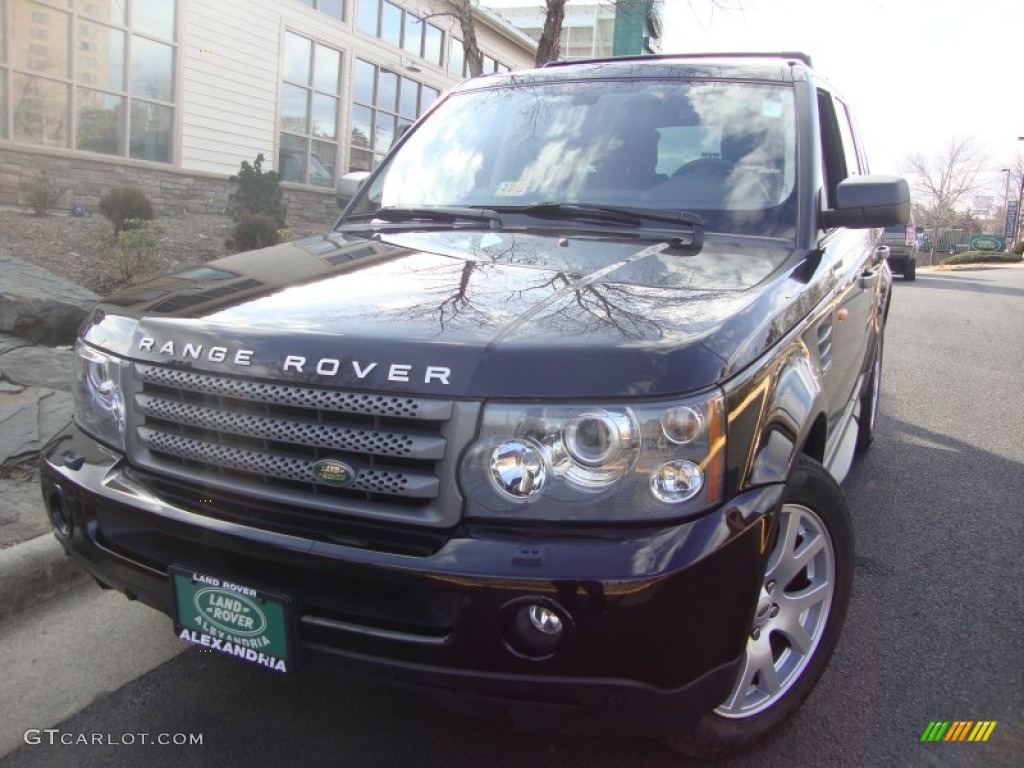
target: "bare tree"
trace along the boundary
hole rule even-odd
[[[997,210],[996,217],[998,226],[996,234],[1007,234],[1007,245],[1010,249],[1015,246],[1014,240],[1019,229],[1019,223],[1013,232],[1006,232],[1006,213],[1011,201],[1017,205],[1017,222],[1020,221],[1021,212],[1020,208],[1021,198],[1024,194],[1024,153],[1019,150],[1003,170],[1007,173],[1003,195]]]
[[[475,29],[475,23],[473,15],[473,0],[450,0],[454,8],[454,16],[459,23],[462,35],[462,42],[466,64],[471,77],[480,76],[483,72],[483,56],[478,46]]]
[[[559,58],[561,45],[561,33],[564,20],[566,0],[545,0],[546,14],[542,34],[538,44],[535,62],[536,66],[542,66]]]
[[[545,14],[545,21],[538,45],[535,62],[538,67],[559,59],[561,47],[561,37],[567,0],[544,0]],[[650,0],[596,0],[601,5],[617,8],[624,8],[633,13],[658,14],[657,6]],[[742,10],[742,0],[700,0],[700,2],[709,4],[714,10]],[[694,11],[693,5],[696,0],[688,0],[691,10]]]
[[[907,156],[901,164],[901,170],[908,176],[915,193],[914,215],[917,223],[924,226],[930,241],[929,265],[933,263],[940,234],[954,226],[968,208],[968,196],[980,186],[978,176],[987,166],[986,156],[978,147],[974,138],[970,136],[953,136],[943,149],[932,155],[914,153]]]
[[[480,5],[480,0],[427,0],[431,10],[421,15],[423,19],[444,16],[454,18],[459,24],[467,69],[472,78],[483,74],[483,55],[478,45],[475,27],[474,9]],[[542,66],[559,58],[561,49],[561,38],[567,0],[543,0],[545,19],[535,58],[535,66]],[[598,0],[600,4],[615,7],[627,6],[637,12],[652,12],[650,0]],[[701,0],[720,10],[742,10],[742,0]]]
[[[433,0],[430,4],[433,10],[420,14],[423,20],[439,17],[450,17],[455,19],[459,25],[462,38],[461,42],[468,71],[471,77],[480,76],[483,72],[483,55],[478,45],[475,28],[474,9],[480,4],[475,0]],[[440,11],[438,5],[449,9]]]

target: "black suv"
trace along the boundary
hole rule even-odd
[[[736,750],[757,741],[800,705],[822,673],[838,638],[851,591],[854,541],[840,480],[873,437],[891,282],[877,228],[908,220],[910,195],[903,179],[869,175],[846,105],[800,53],[753,56],[665,56],[576,63],[472,80],[450,93],[407,133],[357,192],[331,233],[183,271],[106,299],[85,324],[76,347],[76,420],[44,452],[42,486],[57,538],[98,581],[169,614],[181,639],[280,672],[323,659],[532,727],[621,730],[654,735],[691,754]]]

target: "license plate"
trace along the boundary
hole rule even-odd
[[[288,630],[287,600],[229,579],[211,576],[184,569],[171,569],[175,608],[175,632],[181,640],[280,672],[289,672],[292,668]]]

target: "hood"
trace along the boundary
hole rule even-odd
[[[775,317],[788,296],[793,252],[788,242],[708,238],[698,254],[640,241],[495,232],[448,232],[391,235],[373,241],[333,234],[228,257],[160,279],[106,299],[86,337],[135,359],[219,372],[347,388],[453,396],[521,398],[544,397],[566,398],[671,395],[711,386],[764,346],[779,330]]]

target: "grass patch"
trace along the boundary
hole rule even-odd
[[[944,265],[985,264],[1020,263],[1024,258],[1019,254],[988,251],[967,251],[967,252],[956,254],[943,259],[940,263]]]

